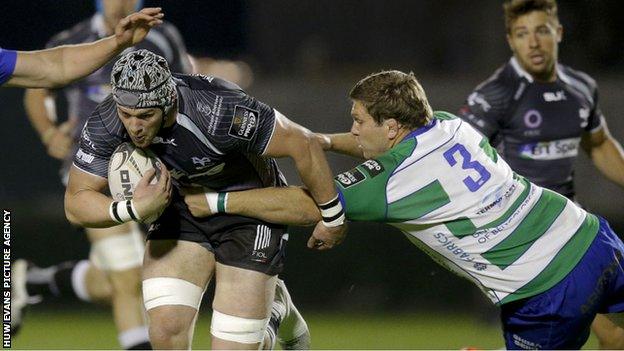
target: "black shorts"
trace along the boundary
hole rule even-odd
[[[269,275],[276,275],[282,272],[288,235],[285,226],[267,223],[256,219],[240,216],[221,214],[205,218],[196,218],[192,216],[182,198],[174,192],[172,203],[165,210],[159,219],[152,223],[148,231],[147,240],[180,240],[197,242],[214,254],[217,262],[227,265],[260,272]]]

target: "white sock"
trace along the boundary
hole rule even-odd
[[[82,260],[77,263],[72,272],[71,279],[73,289],[76,295],[82,300],[87,302],[91,302],[91,298],[88,294],[86,283],[86,277],[90,264],[88,260]]]
[[[147,326],[140,326],[122,332],[118,334],[118,339],[120,344],[122,348],[127,350],[132,347],[140,344],[149,342],[149,337],[148,330]]]

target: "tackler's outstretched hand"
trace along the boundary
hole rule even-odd
[[[115,27],[115,35],[118,45],[125,48],[135,45],[144,39],[152,27],[162,24],[164,15],[161,11],[161,8],[145,8],[140,11],[129,15],[122,19]]]
[[[159,217],[171,200],[172,192],[171,176],[164,164],[159,163],[160,177],[156,183],[151,184],[154,178],[157,177],[157,172],[154,168],[147,171],[137,185],[134,191],[134,205],[142,221],[147,222]]]

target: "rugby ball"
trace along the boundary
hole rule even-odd
[[[111,157],[109,162],[108,173],[108,182],[110,193],[115,201],[129,200],[133,198],[135,187],[148,170],[152,169],[156,169],[156,175],[152,181],[152,185],[160,179],[160,165],[161,161],[158,158],[151,150],[138,148],[130,142],[124,142],[116,148]]]

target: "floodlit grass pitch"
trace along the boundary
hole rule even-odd
[[[483,324],[470,316],[450,316],[426,314],[388,314],[380,315],[307,312],[303,312],[309,324],[312,335],[312,346],[316,349],[458,349],[468,346],[484,349],[500,348],[504,346],[498,326]],[[13,339],[13,349],[118,349],[116,332],[110,314],[103,312],[45,312],[32,310],[26,315],[25,324],[20,334]],[[210,313],[201,313],[196,329],[193,349],[208,349],[210,345],[209,332]],[[584,349],[596,349],[598,344],[592,335]]]

